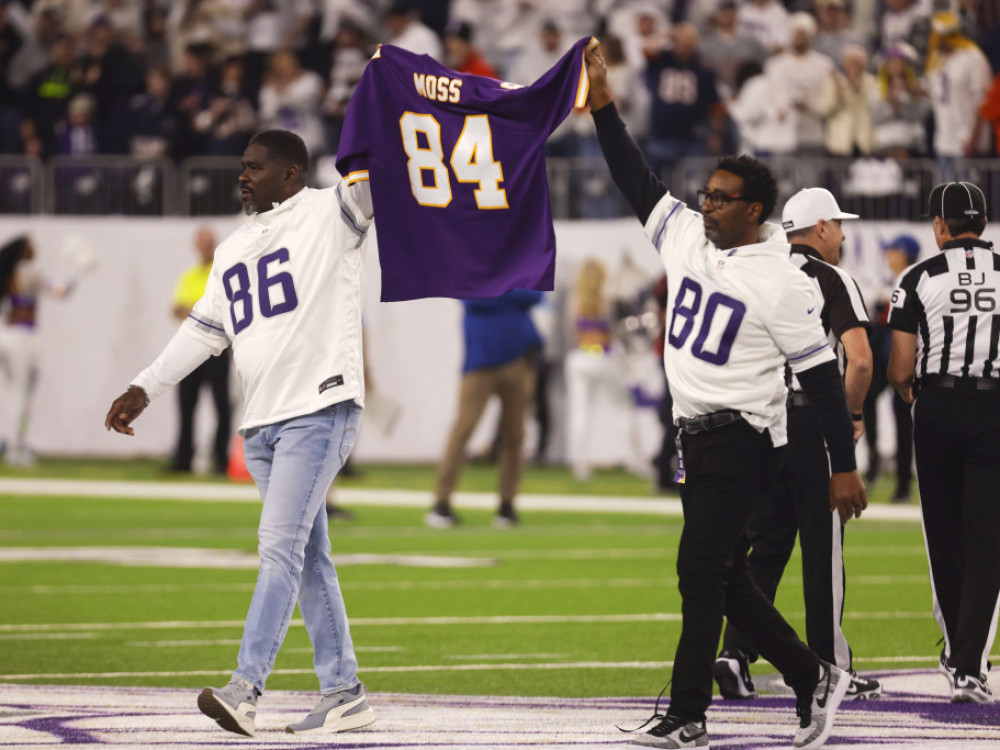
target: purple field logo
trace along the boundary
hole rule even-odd
[[[627,745],[630,736],[614,726],[638,726],[653,710],[653,698],[596,698],[584,699],[417,695],[382,693],[369,694],[377,720],[370,728],[337,735],[290,735],[283,732],[285,724],[300,719],[316,700],[313,693],[270,690],[259,702],[257,738],[247,741],[222,731],[196,708],[197,689],[175,689],[1,684],[0,689],[0,746],[21,748],[66,745],[82,748],[113,746],[171,748],[229,747],[247,742],[259,750],[296,747],[377,748],[479,748],[516,747],[600,748]],[[872,673],[882,681],[886,696],[881,700],[841,704],[832,735],[825,747],[858,750],[901,747],[935,750],[1000,748],[1000,704],[950,704],[944,678],[928,669]],[[709,711],[707,725],[712,748],[751,750],[789,747],[796,723],[792,697],[768,696],[752,701],[728,702],[716,698]]]

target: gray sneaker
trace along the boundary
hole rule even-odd
[[[709,747],[709,739],[704,721],[689,721],[669,715],[662,716],[660,722],[641,734],[636,735],[630,740],[630,744],[650,747],[672,749],[695,747]]]
[[[820,678],[809,699],[808,705],[800,703],[795,709],[800,721],[800,725],[795,734],[793,745],[797,750],[815,750],[823,745],[832,732],[834,716],[851,682],[850,674],[829,663],[820,661]]]
[[[361,728],[372,724],[375,720],[375,715],[368,703],[363,682],[352,688],[323,696],[320,701],[303,720],[286,726],[287,733],[338,732]]]
[[[220,727],[228,731],[251,737],[255,736],[255,726],[256,704],[259,693],[249,681],[241,679],[232,681],[220,689],[206,687],[200,694],[197,701],[199,709],[206,715],[216,721]]]

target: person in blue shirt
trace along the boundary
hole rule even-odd
[[[508,528],[520,522],[514,511],[514,501],[521,474],[525,411],[532,398],[535,378],[535,358],[542,347],[542,341],[531,319],[530,309],[542,300],[542,292],[514,290],[499,297],[463,301],[464,315],[463,329],[465,352],[459,396],[458,412],[437,470],[434,506],[424,519],[427,525],[437,528],[452,528],[458,521],[450,501],[465,459],[465,447],[477,424],[490,397],[496,393],[502,404],[499,429],[498,481],[500,501],[493,525],[498,528]]]

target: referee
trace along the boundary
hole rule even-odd
[[[780,477],[750,519],[749,533],[752,549],[748,559],[751,577],[772,602],[799,535],[801,549],[807,643],[820,657],[853,675],[845,700],[873,699],[882,695],[879,681],[859,676],[852,670],[852,652],[841,628],[845,591],[842,523],[825,502],[830,478],[830,466],[820,419],[798,381],[789,370],[788,445]],[[833,194],[822,188],[806,188],[789,198],[782,212],[782,225],[791,244],[791,262],[807,275],[822,297],[821,320],[831,346],[843,359],[847,403],[853,417],[855,443],[865,432],[861,410],[872,378],[872,354],[868,339],[869,321],[858,285],[846,272],[838,268],[844,235],[841,222],[859,218],[856,214],[842,212]],[[752,644],[729,623],[726,628],[722,650],[713,670],[723,698],[740,699],[756,697],[748,666],[758,655]]]
[[[934,235],[941,253],[904,271],[892,296],[889,322],[893,330],[888,378],[904,400],[913,404],[915,454],[923,524],[930,567],[934,613],[946,641],[939,665],[951,686],[952,702],[988,703],[994,699],[987,680],[988,656],[995,636],[1000,577],[1000,384],[998,350],[1000,332],[1000,260],[991,243],[979,239],[987,224],[986,200],[981,190],[970,182],[950,182],[935,186],[928,200]]]

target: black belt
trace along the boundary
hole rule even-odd
[[[993,378],[960,377],[948,375],[930,374],[922,377],[920,383],[920,388],[935,388],[961,390],[994,391],[1000,391],[1000,379]]]
[[[809,406],[810,402],[805,393],[800,391],[790,391],[787,399],[786,406],[790,407],[793,406],[799,407],[804,406]]]
[[[696,435],[737,421],[742,419],[741,412],[734,410],[729,409],[689,418],[682,418],[678,420],[680,429],[690,435]]]

